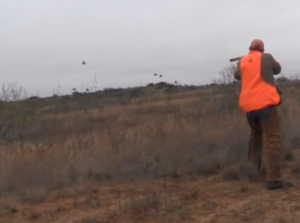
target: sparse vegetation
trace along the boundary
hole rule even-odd
[[[193,213],[189,210],[194,201],[205,202],[201,213],[209,218],[209,211],[216,210],[217,200],[212,201],[209,194],[203,194],[206,188],[181,187],[186,190],[186,195],[175,202],[169,193],[167,201],[158,196],[150,196],[152,189],[141,192],[135,191],[147,196],[140,199],[126,197],[126,191],[120,192],[104,192],[116,196],[121,193],[118,198],[114,197],[104,200],[108,195],[104,194],[102,199],[91,199],[87,202],[73,201],[69,199],[75,194],[96,193],[94,189],[106,185],[141,184],[145,182],[180,181],[199,182],[203,179],[217,179],[216,184],[253,183],[258,182],[264,174],[264,168],[260,174],[247,161],[247,143],[249,131],[244,114],[237,108],[237,101],[239,84],[230,78],[230,67],[220,73],[220,80],[214,80],[214,84],[207,86],[184,86],[165,83],[150,84],[145,87],[126,89],[106,89],[102,91],[96,91],[96,85],[91,88],[90,92],[80,93],[74,87],[72,96],[61,96],[59,89],[54,92],[57,97],[43,98],[32,96],[28,98],[24,90],[15,85],[4,85],[1,95],[0,122],[0,153],[1,157],[0,178],[0,200],[15,199],[36,209],[27,213],[27,220],[43,219],[44,213],[36,205],[50,199],[66,199],[63,210],[68,210],[76,206],[76,210],[83,206],[95,210],[109,208],[109,213],[102,211],[93,216],[98,217],[81,218],[81,222],[105,222],[105,217],[117,211],[116,217],[125,212],[137,217],[144,213],[152,213],[159,221],[166,220],[168,214],[176,212],[177,217],[168,219],[191,222]],[[295,79],[288,81],[279,81],[278,84],[284,95],[284,103],[279,107],[282,118],[282,146],[284,167],[289,169],[292,176],[299,175],[299,147],[300,117],[299,82]],[[9,220],[9,216],[22,214],[18,207],[4,206],[0,212],[0,218],[4,216]],[[265,212],[259,212],[257,219],[253,214],[257,209],[250,209],[248,217],[261,220],[265,216]],[[246,196],[252,188],[239,185],[237,191],[243,191],[240,196]],[[55,209],[51,216],[59,216],[62,210]],[[125,202],[108,207],[113,200]],[[219,188],[218,193],[221,197],[224,192]],[[240,215],[231,211],[231,215]]]

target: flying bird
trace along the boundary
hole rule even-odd
[[[154,72],[154,76],[157,76],[156,72],[155,74]]]
[[[83,61],[82,64],[85,65],[86,65],[85,61]]]
[[[161,78],[163,76],[162,73],[159,77]]]

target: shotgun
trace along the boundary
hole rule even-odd
[[[239,61],[242,57],[243,56],[239,57],[238,57],[230,59],[230,63],[231,62]]]

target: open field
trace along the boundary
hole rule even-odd
[[[1,137],[0,148],[0,222],[71,222],[86,223],[109,222],[223,222],[300,222],[299,184],[300,180],[300,95],[299,83],[280,85],[285,100],[279,108],[282,119],[282,161],[284,177],[294,184],[279,191],[267,191],[264,187],[265,170],[258,172],[247,160],[247,146],[249,131],[244,114],[237,107],[235,86],[208,86],[204,88],[165,94],[135,96],[129,99],[121,96],[108,100],[109,95],[91,98],[85,96],[71,97],[61,102],[57,99],[46,100],[42,99],[35,99],[14,103],[3,103],[0,118],[1,123],[0,132]],[[162,92],[163,87],[156,91]]]

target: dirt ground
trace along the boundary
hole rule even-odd
[[[272,223],[293,222],[300,222],[300,191],[298,187],[300,180],[290,175],[290,170],[288,166],[284,170],[283,176],[294,184],[280,190],[269,191],[264,188],[264,182],[263,178],[255,182],[238,181],[226,182],[218,176],[193,180],[182,180],[123,183],[113,183],[102,185],[93,184],[84,189],[71,191],[65,194],[61,192],[54,194],[39,202],[33,202],[1,201],[2,205],[10,203],[10,207],[2,208],[0,218],[2,222],[11,223],[36,222],[43,223],[50,222],[79,223],[116,222],[181,222],[268,222]]]

